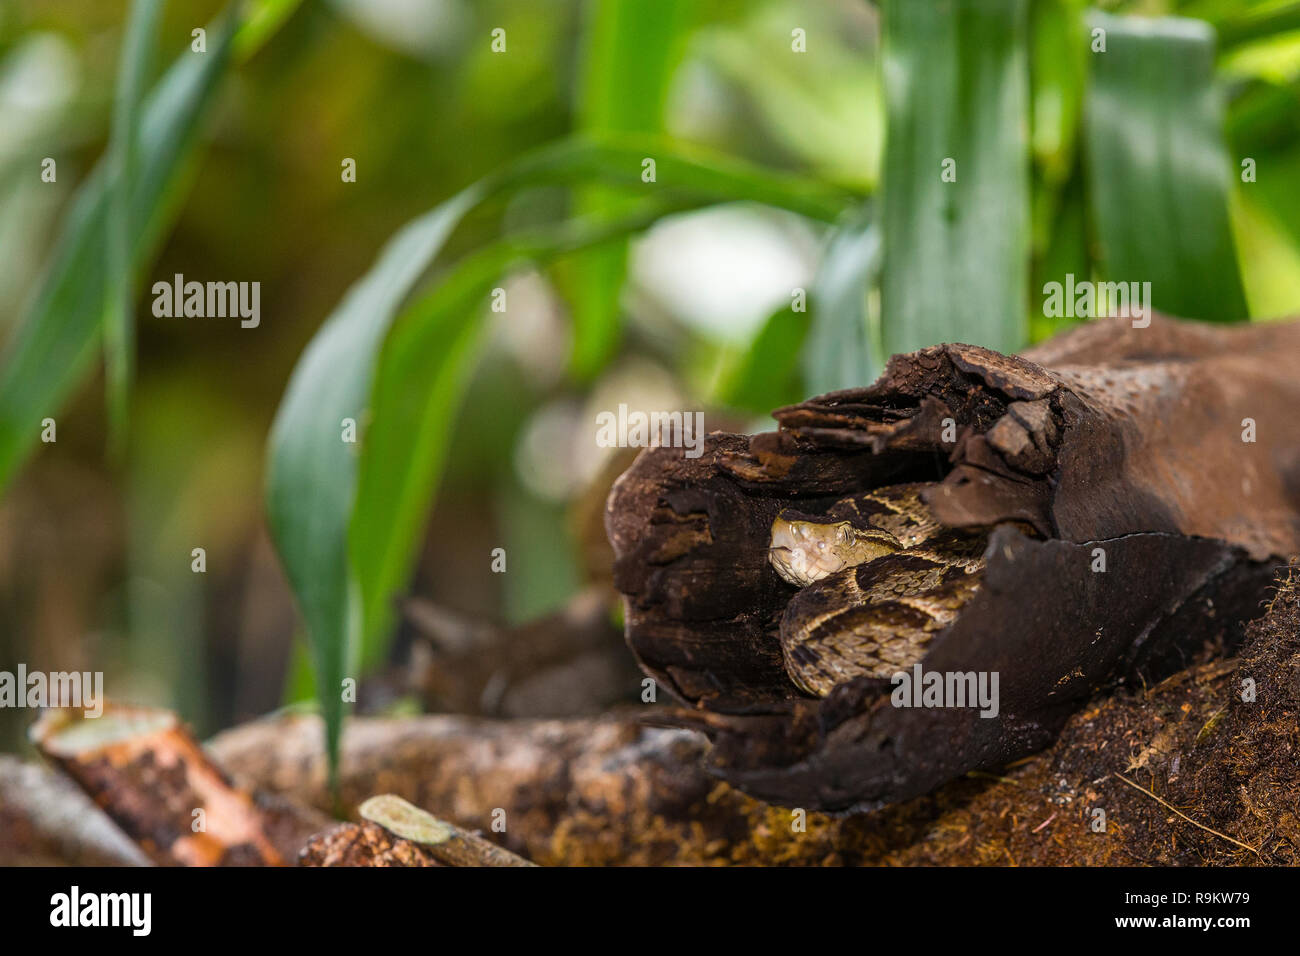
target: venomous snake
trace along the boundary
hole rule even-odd
[[[962,530],[940,526],[921,499],[922,483],[893,485],[838,500],[823,516],[784,509],[772,525],[769,560],[781,577],[802,589],[788,603],[780,624],[780,640],[786,669],[798,687],[816,696],[824,696],[836,685],[861,676],[887,678],[919,661],[932,637],[950,624],[979,588],[985,564],[983,557],[990,529]]]

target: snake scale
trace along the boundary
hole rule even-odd
[[[780,624],[780,641],[787,671],[801,690],[823,697],[836,685],[863,676],[887,678],[919,661],[932,637],[951,623],[980,587],[989,529],[961,530],[940,526],[922,500],[923,483],[893,485],[838,500],[823,516],[784,509],[773,522],[769,560],[782,578],[802,589],[789,601]]]

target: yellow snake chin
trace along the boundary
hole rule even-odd
[[[933,638],[951,625],[980,587],[989,528],[953,529],[940,525],[924,504],[924,485],[912,483],[885,487],[839,499],[821,516],[785,509],[772,524],[769,560],[780,576],[801,589],[789,599],[781,616],[778,635],[786,669],[795,686],[814,696],[826,696],[834,687],[860,677],[886,678],[922,659]]]
[[[882,531],[865,532],[852,528],[848,522],[822,523],[789,519],[779,516],[773,523],[769,559],[774,568],[783,579],[799,587],[805,587],[845,568],[865,563],[901,549],[901,544],[891,535]]]

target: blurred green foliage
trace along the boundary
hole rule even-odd
[[[560,602],[587,574],[564,516],[600,471],[591,415],[625,400],[660,408],[716,407],[736,423],[809,393],[868,381],[891,351],[948,339],[1012,349],[1072,321],[1043,314],[1044,284],[1065,278],[1152,282],[1156,307],[1211,320],[1264,319],[1300,310],[1300,2],[1153,1],[1087,6],[1077,0],[755,2],[594,0],[435,0],[415,6],[383,0],[261,0],[223,17],[220,3],[164,4],[154,27],[145,1],[128,43],[128,3],[16,2],[0,13],[0,308],[0,481],[12,486],[7,508],[54,509],[60,468],[104,478],[104,513],[125,512],[121,568],[86,576],[84,609],[55,627],[24,596],[11,619],[30,623],[31,637],[3,636],[0,653],[52,668],[65,660],[125,661],[118,691],[176,707],[208,729],[263,708],[287,669],[290,588],[302,614],[335,735],[340,679],[381,667],[399,630],[393,602],[412,588],[473,611],[517,618]],[[171,275],[262,282],[263,325],[154,318],[145,290]],[[265,469],[272,531],[289,587],[274,577],[260,521]],[[103,458],[110,412],[125,441],[119,464]],[[188,558],[196,543],[208,546],[209,576],[197,585]],[[490,576],[488,552],[506,545],[513,571]],[[59,418],[59,444],[39,445],[40,421]],[[192,29],[208,26],[207,53],[189,51]],[[342,418],[358,421],[358,444],[340,442]],[[58,158],[58,182],[40,181],[42,158]],[[357,182],[341,180],[343,158],[356,160]],[[497,287],[510,301],[505,313],[489,308]],[[102,338],[108,360],[103,383],[95,361]]]

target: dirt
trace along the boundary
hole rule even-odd
[[[1095,701],[1072,717],[1054,747],[996,773],[974,773],[930,795],[877,813],[841,818],[807,815],[807,839],[790,841],[791,810],[753,807],[759,816],[751,843],[731,847],[732,862],[770,862],[778,845],[785,862],[904,865],[1294,865],[1300,862],[1300,575],[1288,574],[1262,617],[1251,624],[1236,658],[1200,662],[1151,688],[1122,691]]]

